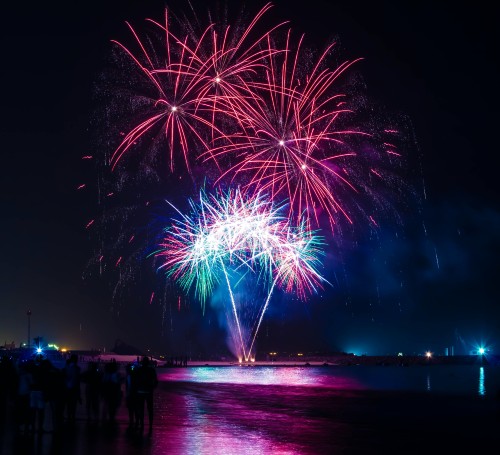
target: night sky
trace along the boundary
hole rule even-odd
[[[324,273],[332,285],[306,302],[276,294],[260,331],[258,350],[341,351],[372,354],[437,352],[453,345],[456,353],[467,353],[480,342],[498,354],[500,347],[500,319],[499,290],[500,216],[497,161],[498,82],[497,47],[494,37],[498,7],[483,4],[449,6],[432,2],[326,2],[311,0],[303,3],[276,1],[265,23],[289,20],[294,33],[305,33],[307,45],[321,47],[336,39],[339,59],[364,58],[353,70],[376,117],[393,117],[405,133],[401,148],[409,165],[400,176],[408,189],[391,196],[398,218],[394,223],[388,216],[377,230],[360,224],[329,246]],[[147,283],[163,278],[145,267],[127,280],[127,292],[112,299],[117,273],[99,275],[89,264],[97,246],[85,226],[96,214],[97,167],[81,156],[102,154],[102,147],[113,147],[107,136],[97,137],[105,124],[98,96],[105,72],[112,63],[112,39],[131,40],[125,21],[140,27],[146,17],[162,19],[164,2],[115,1],[85,2],[64,9],[50,2],[23,2],[2,6],[1,41],[2,45],[1,178],[0,344],[27,341],[27,309],[31,307],[31,334],[73,349],[112,348],[117,339],[145,350],[208,356],[225,351],[225,336],[217,313],[209,307],[204,315],[198,302],[182,297],[179,310],[175,286],[170,286],[165,304],[148,299]],[[211,3],[193,4],[197,14],[204,20]],[[180,0],[166,3],[175,12],[181,14],[188,3]],[[264,3],[251,3],[246,8],[254,14]],[[230,14],[238,14],[237,2],[231,2]],[[85,190],[75,189],[85,182]]]

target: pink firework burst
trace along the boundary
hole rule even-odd
[[[199,31],[188,21],[174,21],[180,31],[173,31],[169,11],[165,10],[164,21],[146,20],[156,34],[142,38],[129,24],[135,43],[134,50],[114,40],[140,77],[142,83],[137,86],[137,101],[128,114],[134,119],[111,157],[112,170],[116,168],[136,145],[148,155],[158,151],[159,140],[166,144],[166,161],[172,175],[180,157],[190,175],[195,179],[194,164],[201,165],[200,169],[215,187],[222,184],[239,185],[245,191],[254,194],[263,191],[275,200],[288,200],[289,216],[297,224],[306,223],[309,229],[329,225],[332,232],[340,219],[352,224],[359,208],[372,225],[377,225],[372,213],[365,213],[361,206],[378,197],[370,186],[386,179],[381,159],[392,162],[401,157],[392,143],[364,146],[375,138],[356,118],[357,113],[352,97],[341,90],[341,80],[347,71],[361,59],[348,60],[332,66],[328,60],[335,44],[331,44],[314,60],[304,45],[304,35],[295,41],[282,22],[267,28],[261,33],[263,17],[272,6],[268,3],[243,27],[234,27],[211,22]],[[348,122],[357,126],[347,128]]]
[[[262,48],[261,44],[280,24],[253,39],[253,29],[271,5],[267,4],[257,14],[248,26],[238,33],[231,30],[230,25],[220,30],[215,23],[208,25],[199,36],[189,27],[181,34],[172,32],[167,9],[163,23],[148,19],[157,41],[149,36],[142,38],[131,25],[127,23],[135,41],[136,51],[118,41],[113,40],[140,73],[149,91],[141,100],[141,121],[130,128],[112,155],[111,160],[113,170],[128,151],[142,139],[149,135],[156,135],[160,129],[166,140],[170,170],[174,172],[175,154],[178,149],[189,172],[191,160],[196,159],[199,149],[211,155],[214,137],[225,137],[224,118],[231,118],[226,109],[233,107],[227,103],[220,103],[219,98],[246,98],[250,91],[247,80],[263,69],[263,58],[275,52]]]
[[[239,132],[220,137],[219,147],[203,155],[208,159],[228,157],[231,163],[222,173],[220,179],[243,180],[248,191],[267,191],[274,198],[290,200],[290,215],[300,223],[304,219],[319,226],[319,211],[326,212],[332,226],[340,214],[351,222],[351,218],[334,189],[341,184],[356,192],[355,185],[336,163],[342,163],[358,154],[349,146],[347,139],[353,135],[369,135],[362,131],[337,127],[339,118],[353,111],[346,107],[345,94],[335,92],[335,82],[348,68],[360,60],[346,61],[334,69],[327,68],[324,61],[334,45],[330,45],[306,74],[302,74],[301,51],[303,36],[293,52],[289,31],[282,52],[277,52],[269,36],[267,40],[267,67],[260,77],[248,82],[250,96],[225,98],[226,110],[239,125]]]

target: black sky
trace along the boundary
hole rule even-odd
[[[462,352],[483,341],[497,352],[500,348],[500,321],[499,290],[500,216],[497,160],[498,53],[495,35],[498,7],[482,2],[471,5],[443,2],[325,2],[314,0],[299,3],[275,1],[269,22],[288,19],[294,32],[306,34],[307,41],[321,46],[337,38],[339,52],[346,58],[364,57],[357,70],[362,75],[371,104],[400,119],[409,131],[404,149],[413,165],[406,175],[418,196],[424,196],[420,204],[401,204],[404,229],[382,229],[375,238],[360,237],[357,249],[329,252],[342,258],[342,266],[333,259],[333,268],[338,279],[333,289],[305,305],[296,301],[276,302],[262,330],[261,348],[285,350],[328,349],[362,353],[443,351],[449,345]],[[82,279],[94,248],[85,229],[93,209],[91,198],[75,190],[80,183],[89,183],[92,173],[80,157],[95,153],[92,127],[96,124],[95,87],[111,53],[110,39],[129,39],[124,21],[140,24],[146,17],[161,18],[164,2],[115,1],[85,2],[63,8],[50,2],[24,2],[2,6],[1,45],[2,106],[0,127],[2,156],[1,193],[2,206],[0,279],[0,343],[27,340],[27,307],[32,308],[31,335],[77,348],[112,347],[116,338],[139,347],[174,352],[188,349],[208,353],[219,350],[225,341],[214,313],[202,314],[194,303],[179,314],[173,304],[163,310],[142,300],[117,308],[112,306],[108,282]],[[181,0],[167,3],[175,12],[182,12],[188,3]],[[211,3],[192,2],[202,19]],[[256,12],[263,3],[248,3],[247,10]]]

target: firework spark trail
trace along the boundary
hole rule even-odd
[[[268,56],[269,50],[260,48],[260,43],[270,34],[283,24],[278,24],[252,42],[247,43],[252,30],[271,6],[267,4],[258,13],[242,34],[231,39],[229,26],[223,31],[221,39],[215,28],[215,24],[209,24],[198,38],[192,33],[180,38],[170,30],[168,10],[165,11],[165,24],[147,18],[164,36],[164,50],[166,63],[157,63],[156,49],[147,49],[145,42],[128,22],[127,24],[139,49],[136,53],[120,42],[112,40],[137,67],[154,93],[149,100],[149,111],[147,118],[129,130],[111,157],[113,170],[128,151],[144,136],[151,133],[158,126],[162,127],[168,145],[170,170],[174,171],[174,152],[177,146],[181,149],[187,170],[190,171],[190,149],[199,145],[209,154],[212,147],[210,143],[214,136],[224,137],[225,133],[220,129],[215,117],[219,113],[223,118],[228,114],[218,101],[219,97],[247,97],[248,87],[245,81],[249,74],[255,74],[263,65],[263,59]],[[210,135],[205,135],[205,130],[210,131]]]
[[[315,292],[326,280],[318,273],[321,239],[303,225],[295,228],[290,227],[290,219],[280,214],[285,205],[276,207],[262,195],[247,196],[237,189],[209,196],[202,190],[199,203],[190,202],[193,213],[189,216],[179,212],[181,220],[174,220],[172,226],[167,228],[159,250],[152,253],[161,263],[158,269],[177,280],[187,293],[194,284],[197,295],[203,303],[212,293],[215,283],[219,282],[218,275],[223,274],[227,284],[243,357],[247,360],[251,354],[258,330],[276,284],[282,286],[286,292],[296,291],[299,298],[305,298],[308,292]],[[231,284],[228,269],[243,274],[256,274],[269,285],[267,297],[254,328],[249,349],[245,344]]]
[[[257,78],[248,82],[249,97],[226,97],[219,102],[226,105],[225,111],[236,120],[242,131],[235,134],[228,134],[219,138],[222,144],[201,155],[204,159],[213,158],[219,159],[224,156],[236,156],[236,162],[223,171],[219,181],[229,176],[232,181],[247,178],[245,189],[256,191],[268,191],[272,198],[290,199],[290,215],[300,223],[302,219],[315,220],[315,225],[320,226],[318,208],[327,212],[331,225],[335,224],[339,212],[351,223],[351,218],[334,192],[332,183],[341,183],[356,192],[355,186],[330,163],[357,155],[344,143],[344,137],[356,134],[368,135],[360,131],[335,129],[335,122],[340,116],[352,112],[342,107],[344,95],[329,93],[338,77],[359,60],[344,62],[336,70],[320,69],[332,45],[321,55],[316,64],[302,82],[297,78],[303,36],[292,54],[289,31],[283,52],[277,53],[268,36],[268,65],[263,82]],[[338,150],[330,151],[335,144]]]
[[[275,280],[273,280],[270,288],[265,302],[257,322],[253,337],[252,337],[248,352],[250,356],[253,351],[253,348],[259,329],[265,313],[268,307],[276,282],[276,278]],[[245,360],[249,360],[247,356],[245,356]]]
[[[271,8],[271,4],[266,4],[257,14],[248,27],[244,29],[240,36],[230,33],[230,25],[220,32],[216,31],[216,24],[211,24],[202,35],[194,51],[190,47],[185,47],[186,51],[191,55],[189,65],[180,64],[172,65],[174,69],[167,68],[165,71],[179,72],[190,77],[191,86],[200,99],[211,99],[216,107],[218,97],[243,97],[249,90],[247,84],[248,75],[255,75],[260,68],[265,68],[263,61],[269,54],[269,50],[260,48],[260,43],[286,22],[278,24],[262,35],[258,36],[254,41],[245,45],[249,38],[250,33],[266,12]],[[280,50],[274,50],[270,53],[281,52]]]
[[[319,264],[319,256],[322,252],[320,248],[321,244],[319,237],[310,234],[303,236],[300,231],[305,232],[304,225],[300,230],[287,232],[288,247],[279,251],[279,257],[277,261],[277,269],[269,291],[268,296],[259,317],[248,352],[251,353],[264,315],[270,302],[271,295],[275,285],[282,287],[286,292],[290,293],[295,291],[301,299],[305,299],[308,293],[316,292],[317,289],[322,286],[322,282],[330,283],[318,273],[315,266]]]
[[[222,259],[221,260],[222,271],[223,270],[227,285],[232,307],[233,313],[235,319],[235,323],[237,328],[237,333],[239,340],[241,349],[243,354],[243,358],[247,360],[248,358],[246,351],[242,333],[241,326],[236,307],[236,304],[232,290],[232,289],[226,268],[224,266]]]
[[[187,36],[183,41],[171,33],[168,28],[168,17],[166,13],[164,27],[156,22],[152,22],[165,31],[167,48],[167,68],[160,68],[156,66],[141,40],[131,25],[127,24],[142,51],[142,55],[137,56],[123,44],[113,40],[144,74],[156,94],[149,99],[150,112],[147,118],[134,127],[128,132],[111,157],[112,168],[114,169],[127,151],[140,139],[147,134],[152,132],[158,125],[162,127],[168,145],[170,169],[173,173],[174,167],[174,151],[177,144],[181,149],[186,167],[189,172],[190,167],[188,139],[192,134],[205,149],[209,149],[209,146],[203,137],[199,134],[195,125],[199,123],[213,129],[215,125],[199,114],[200,105],[204,102],[192,92],[191,87],[183,71],[171,71],[174,65],[181,67],[187,66],[195,51],[187,51]],[[180,52],[174,52],[170,47],[171,37],[173,44],[180,48]],[[177,63],[171,63],[173,58],[177,59]]]

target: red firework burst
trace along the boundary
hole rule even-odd
[[[302,36],[293,53],[288,31],[284,48],[278,53],[267,37],[267,66],[261,80],[248,81],[248,97],[227,97],[223,100],[227,105],[225,111],[232,115],[240,128],[239,132],[221,137],[222,144],[210,151],[210,158],[230,157],[233,163],[222,174],[220,179],[229,176],[231,180],[243,177],[247,189],[253,191],[267,191],[274,197],[285,197],[289,199],[291,213],[300,223],[303,218],[315,221],[319,226],[318,209],[325,211],[332,225],[340,212],[351,222],[350,216],[333,190],[334,185],[341,183],[355,191],[355,187],[334,163],[347,157],[355,157],[355,153],[344,140],[354,134],[368,134],[361,131],[338,129],[336,123],[340,116],[352,111],[345,107],[345,95],[334,92],[334,85],[339,76],[358,60],[346,61],[333,70],[324,66],[325,60],[333,45],[329,46],[308,73],[300,76]]]
[[[229,25],[219,33],[215,24],[211,24],[203,30],[198,39],[190,29],[181,38],[171,31],[168,10],[166,10],[163,24],[150,19],[146,19],[161,36],[161,44],[154,47],[150,38],[142,39],[132,26],[127,23],[138,47],[136,53],[120,42],[113,40],[134,64],[150,87],[151,94],[145,102],[145,118],[130,129],[112,155],[111,161],[113,170],[124,156],[139,140],[159,127],[163,130],[169,154],[170,171],[174,171],[175,151],[180,148],[185,164],[189,172],[193,151],[201,149],[210,155],[215,137],[226,136],[221,126],[228,115],[228,103],[219,103],[220,98],[244,98],[249,96],[248,79],[262,69],[264,57],[269,54],[269,50],[263,49],[260,43],[281,24],[252,40],[251,35],[253,29],[271,5],[267,4],[257,14],[248,27],[244,28],[241,34],[232,33]]]
[[[332,67],[326,62],[335,44],[330,45],[313,62],[303,45],[304,36],[293,43],[290,30],[282,35],[284,21],[257,34],[262,18],[272,5],[267,3],[253,18],[247,26],[238,28],[211,23],[198,34],[188,22],[178,24],[183,31],[174,33],[171,28],[169,14],[165,11],[164,23],[147,20],[159,35],[158,40],[140,38],[138,33],[128,24],[138,49],[133,51],[118,41],[114,41],[139,71],[150,90],[148,96],[142,96],[140,104],[142,120],[131,127],[111,157],[112,169],[116,168],[133,146],[146,136],[161,132],[167,144],[169,171],[173,172],[177,154],[181,155],[189,173],[194,161],[215,164],[218,174],[215,184],[227,181],[241,185],[244,190],[255,194],[265,190],[272,198],[289,200],[290,215],[298,224],[305,222],[319,227],[325,214],[332,229],[339,217],[353,223],[353,206],[345,198],[346,190],[352,193],[369,186],[354,168],[361,162],[366,165],[368,159],[353,145],[355,136],[371,136],[360,128],[345,128],[345,120],[356,110],[348,105],[349,97],[339,90],[339,78],[360,59],[348,60]],[[369,163],[367,173],[382,179],[384,175]],[[398,155],[390,144],[384,144],[393,158]]]

